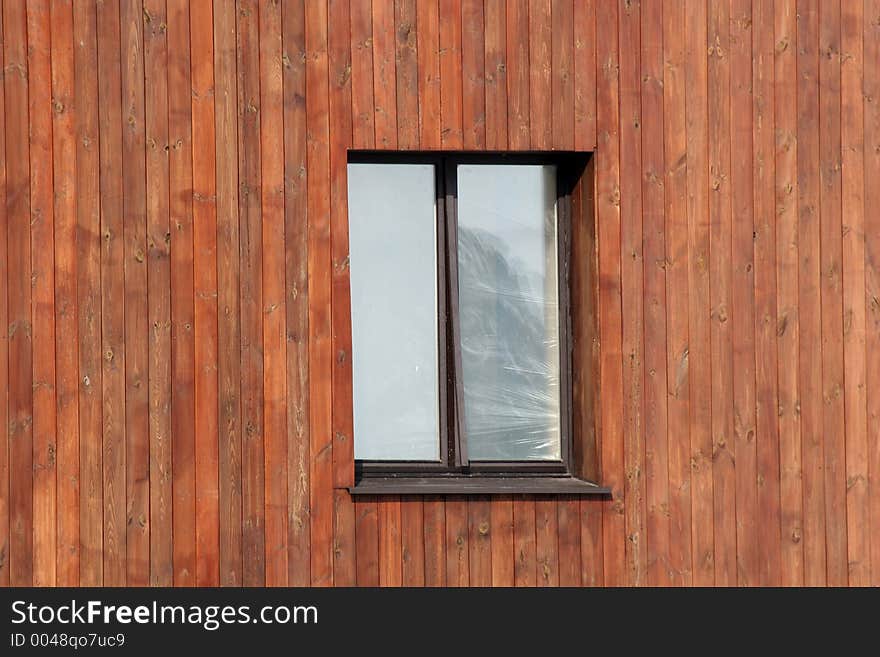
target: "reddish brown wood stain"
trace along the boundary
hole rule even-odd
[[[218,0],[190,5],[179,0],[79,1],[4,0],[0,17],[0,401],[0,585],[717,585],[877,584],[880,580],[880,490],[871,485],[880,467],[880,312],[880,243],[875,179],[880,172],[880,1],[826,0],[645,0]],[[581,219],[597,222],[598,356],[598,471],[611,499],[510,497],[352,497],[351,345],[345,160],[348,148],[594,151]]]

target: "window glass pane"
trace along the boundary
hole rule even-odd
[[[552,166],[488,165],[462,165],[458,167],[458,250],[461,339],[465,420],[468,454],[470,460],[557,460],[561,458],[559,411],[559,364],[557,270],[556,168]]]
[[[352,164],[348,165],[351,304],[353,358],[354,450],[357,460],[436,460],[440,459],[436,234],[436,197],[433,165]]]

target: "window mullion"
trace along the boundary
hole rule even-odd
[[[444,159],[445,204],[447,229],[447,287],[449,303],[449,324],[451,365],[450,390],[453,411],[450,424],[453,440],[451,441],[454,452],[454,466],[459,469],[467,468],[468,462],[463,407],[463,401],[460,322],[459,313],[458,265],[457,248],[457,188],[456,165],[452,159]]]

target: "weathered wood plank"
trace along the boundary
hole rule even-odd
[[[846,511],[848,579],[849,586],[868,586],[871,580],[868,435],[867,422],[866,318],[865,271],[865,192],[864,159],[865,153],[863,79],[864,75],[863,40],[864,7],[862,3],[841,2],[841,118],[842,254],[845,425],[846,429]]]
[[[461,28],[462,108],[463,148],[468,149],[482,149],[486,147],[486,118],[485,95],[484,4],[479,0],[461,0]]]
[[[56,581],[56,402],[54,243],[54,216],[51,51],[50,4],[44,0],[27,5],[29,137],[30,165],[31,249],[32,284],[31,313],[33,356],[32,368],[33,444],[33,581],[35,586],[54,586]]]
[[[621,287],[620,283],[621,251],[619,112],[618,29],[618,3],[599,3],[597,10],[597,32],[607,36],[597,46],[597,114],[598,148],[596,156],[596,206],[599,243],[608,246],[599,251],[599,288],[598,292],[599,314],[599,340],[603,346],[600,356],[600,425],[602,429],[600,464],[602,484],[612,489],[612,501],[603,506],[602,532],[604,579],[605,585],[618,586],[626,583],[625,572],[624,464],[623,429],[620,414],[623,400]],[[532,148],[539,147],[544,139],[536,140],[534,112],[532,118]],[[532,101],[537,97],[532,86]]]
[[[841,184],[841,1],[827,0],[819,4],[819,222],[820,248],[819,255],[821,307],[821,385],[823,446],[825,490],[825,530],[827,585],[844,586],[848,583],[846,497],[846,448],[844,390],[844,357],[843,312]]]
[[[193,250],[191,82],[188,3],[177,0],[167,0],[169,172],[171,279],[171,433],[173,502],[172,515],[174,583],[179,586],[194,586],[196,569],[195,526],[195,370]]]
[[[596,43],[596,0],[581,0],[574,3],[574,137],[576,150],[596,150],[596,92],[597,88]]]
[[[103,495],[101,460],[101,415],[100,264],[98,109],[95,101],[98,93],[96,15],[93,6],[77,1],[73,10],[75,54],[75,100],[77,127],[76,175],[77,199],[77,290],[79,353],[80,515],[80,556],[79,585],[96,586],[103,584]],[[10,294],[9,308],[10,322],[14,320],[12,299]],[[163,189],[156,188],[156,202],[161,203]],[[170,549],[170,510],[169,506],[167,541]],[[162,86],[157,91],[157,100],[162,97]],[[7,170],[7,184],[11,188],[10,174]],[[163,233],[167,232],[167,211]],[[10,340],[10,364],[13,356]]]
[[[282,25],[282,9],[279,3],[263,1],[259,7],[260,149],[260,195],[262,222],[262,297],[261,308],[264,368],[263,373],[263,395],[265,498],[265,535],[266,585],[271,586],[286,586],[288,581],[288,506],[286,367],[286,323],[284,193],[284,141],[278,137],[283,134]]]
[[[777,339],[777,358],[779,397],[777,410],[779,434],[781,532],[781,583],[788,586],[802,585],[804,580],[803,505],[802,455],[800,397],[800,318],[798,294],[799,282],[798,182],[797,69],[797,33],[795,0],[776,3],[774,24],[775,72],[774,92],[775,144],[775,210],[777,218],[776,241],[777,317],[774,329]]]
[[[532,150],[549,150],[552,144],[552,29],[551,0],[529,0],[529,112],[530,142]],[[616,23],[611,26],[605,12],[602,16],[603,27],[613,29],[616,36]],[[609,43],[601,52],[607,52],[612,47]],[[612,110],[610,104],[607,109]],[[616,44],[614,48],[616,57]]]
[[[240,586],[242,582],[242,473],[241,468],[242,446],[241,401],[241,332],[240,303],[238,142],[237,138],[236,9],[233,0],[223,0],[214,4],[214,74],[217,218],[218,354],[218,391],[219,419],[218,450],[219,506],[222,511],[219,523],[219,583],[224,586]]]
[[[574,3],[570,0],[552,0],[551,5],[551,79],[552,107],[551,128],[553,149],[572,150],[575,144],[575,119],[574,104],[575,90],[574,86],[575,74],[574,51],[575,42],[574,31]]]
[[[213,25],[213,6],[208,3],[194,3],[190,5],[192,99],[191,103],[192,123],[194,277],[195,403],[195,515],[196,567],[195,582],[197,586],[217,586],[219,582],[219,483],[218,328],[217,218],[214,88],[214,56],[213,31],[205,28]]]
[[[754,25],[751,0],[732,0],[730,10],[730,181],[732,220],[730,279],[730,324],[732,353],[733,449],[735,468],[735,569],[734,580],[739,586],[756,585],[759,571],[758,546],[757,453],[756,445],[755,298],[754,255],[756,236],[753,189],[753,107],[752,50]]]
[[[777,355],[776,253],[777,221],[775,198],[775,141],[774,8],[772,0],[758,0],[752,7],[752,47],[753,143],[754,235],[755,355],[756,399],[755,424],[757,495],[757,546],[758,573],[751,573],[751,580],[758,585],[777,586],[781,585],[781,535],[780,462],[778,420],[779,399],[778,392]]]
[[[624,2],[620,3],[618,43],[631,45],[633,53],[620,58],[619,79],[620,85],[620,196],[621,235],[622,345],[623,395],[621,411],[623,416],[625,483],[626,567],[626,584],[636,586],[642,584],[646,579],[647,563],[645,478],[644,369],[644,275],[642,197],[641,173],[642,167],[642,127],[640,92],[640,5]]]
[[[688,235],[689,367],[691,467],[691,524],[693,585],[710,587],[714,582],[714,522],[712,414],[710,261],[709,198],[708,186],[709,160],[708,141],[709,119],[708,94],[708,19],[706,5],[686,6],[685,29],[689,37],[686,56],[687,201]]]
[[[310,498],[311,582],[312,586],[330,586],[333,582],[333,525],[332,394],[331,274],[329,85],[327,2],[307,2],[305,9],[307,143],[308,190],[307,195],[308,210],[309,350]]]
[[[330,206],[332,301],[331,311],[333,368],[332,373],[332,448],[334,499],[334,585],[353,586],[356,580],[354,526],[354,506],[347,492],[340,489],[354,484],[352,360],[351,308],[348,259],[349,255],[347,189],[347,150],[352,144],[351,91],[351,59],[348,0],[330,0],[328,12],[340,23],[338,28],[330,30],[328,39],[329,65],[330,169]]]
[[[486,147],[491,150],[506,150],[508,146],[507,69],[506,59],[507,41],[506,6],[502,1],[484,3],[484,59]]]
[[[147,245],[149,348],[149,389],[150,585],[155,586],[170,586],[173,579],[172,530],[171,385],[170,235],[169,216],[169,153],[166,11],[165,2],[157,0],[144,0],[144,39],[145,85],[152,93],[145,94],[146,136],[146,183],[150,192],[147,198]],[[82,493],[87,496],[90,492],[83,487]],[[86,437],[81,430],[81,442]]]
[[[820,169],[819,42],[819,8],[816,0],[799,0],[797,4],[797,192],[798,214],[797,235],[799,261],[798,265],[799,367],[800,394],[796,401],[800,410],[803,460],[803,498],[804,584],[811,586],[824,585],[826,581],[826,539],[824,454],[821,338],[822,340],[820,221],[821,198],[819,173]]]
[[[144,68],[143,3],[139,0],[127,0],[120,5],[122,111],[122,175],[123,253],[125,292],[125,367],[126,567],[126,585],[131,586],[148,586],[150,582],[149,468],[149,391],[148,384],[149,348],[146,213],[147,200],[145,151],[146,147]]]
[[[641,108],[642,171],[641,184],[643,223],[644,341],[645,515],[646,584],[656,586],[670,584],[669,547],[670,539],[667,400],[668,396],[666,351],[667,335],[666,273],[667,269],[664,185],[664,99],[663,4],[654,2],[641,6],[640,96]]]
[[[307,188],[306,47],[305,43],[304,2],[299,1],[282,4],[283,37],[284,169],[284,208],[287,357],[287,391],[286,395],[288,432],[287,446],[288,470],[288,586],[307,586],[310,581],[310,526],[309,483],[310,479],[308,343],[309,330],[308,319],[309,288],[308,273],[308,207]],[[369,93],[372,100],[372,67],[369,71]],[[368,137],[374,137],[371,123]]]
[[[689,281],[688,218],[687,212],[688,154],[686,113],[686,91],[687,77],[686,44],[678,36],[679,27],[684,24],[686,9],[683,0],[666,0],[663,9],[664,86],[664,129],[666,240],[666,257],[667,338],[668,436],[669,508],[670,520],[669,567],[672,584],[688,586],[692,583],[691,465],[690,460],[690,382],[689,305]]]
[[[462,68],[462,9],[461,0],[439,0],[440,80],[441,112],[441,144],[443,148],[455,149],[463,147]]]
[[[76,131],[74,99],[74,54],[72,2],[51,2],[51,51],[53,114],[52,122],[55,251],[54,255],[56,366],[55,394],[57,409],[56,421],[57,501],[56,583],[60,586],[76,586],[79,582],[79,481],[78,356],[76,231],[77,204],[76,167]],[[0,239],[0,259],[4,264],[0,276],[0,314],[5,315],[5,229],[5,224]],[[6,387],[6,335],[0,341],[0,388]],[[5,512],[0,508],[0,544],[4,543],[2,530]],[[5,402],[0,407],[0,420],[5,424]],[[4,572],[8,574],[8,568],[0,567],[0,584],[4,583]],[[0,463],[0,482],[4,482],[3,467]],[[5,317],[0,317],[0,326],[7,325]],[[146,352],[146,335],[142,349]],[[0,124],[4,121],[0,108]],[[0,452],[5,454],[5,443]],[[148,561],[145,568],[149,575]]]

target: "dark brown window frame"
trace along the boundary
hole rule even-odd
[[[578,449],[573,435],[572,362],[573,348],[570,303],[572,196],[587,169],[588,155],[584,153],[532,153],[421,151],[349,151],[348,163],[389,164],[430,164],[434,165],[437,215],[438,350],[441,460],[437,461],[355,461],[355,486],[348,488],[352,494],[500,494],[523,493],[548,494],[608,494],[609,490],[583,477],[583,468],[574,467]],[[463,164],[510,164],[553,165],[557,166],[557,249],[560,361],[560,419],[561,459],[557,461],[470,461],[467,457],[463,417],[463,380],[456,374],[461,372],[460,329],[458,318],[457,190],[457,166]]]

